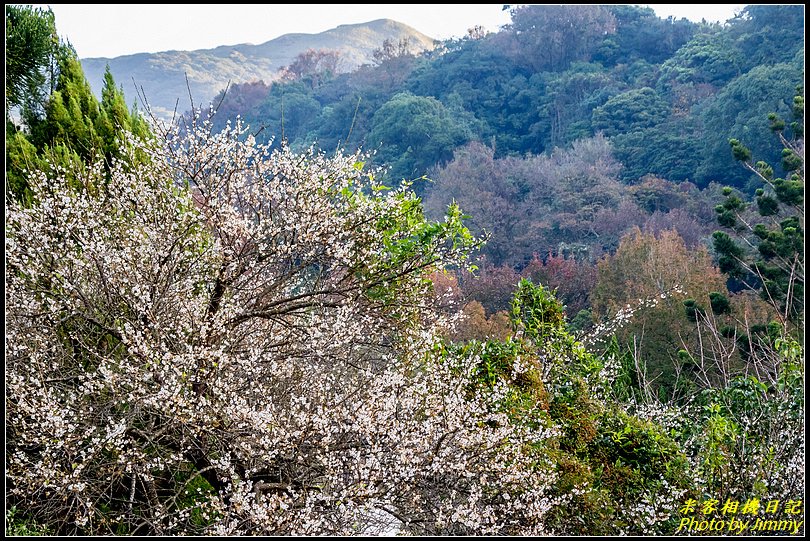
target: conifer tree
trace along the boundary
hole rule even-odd
[[[27,109],[31,112],[23,117],[24,124],[19,128],[7,121],[7,191],[17,200],[30,200],[26,171],[44,168],[47,164],[63,166],[69,171],[78,171],[101,156],[108,169],[113,157],[122,157],[119,148],[123,133],[130,132],[143,139],[148,136],[149,130],[134,108],[130,111],[126,107],[122,89],[116,86],[109,69],[105,74],[101,102],[96,98],[87,80],[75,51],[69,43],[59,43],[52,54],[55,67],[52,92],[36,106],[30,103]],[[31,93],[27,98],[30,102],[36,97]],[[34,113],[41,109],[40,115]]]
[[[752,152],[739,140],[733,138],[729,141],[734,158],[739,161],[763,183],[763,187],[756,190],[755,213],[747,211],[755,205],[743,201],[731,188],[724,188],[725,201],[715,208],[720,225],[733,231],[733,237],[727,231],[716,231],[713,236],[721,270],[759,292],[763,298],[779,310],[784,321],[801,322],[803,318],[804,256],[803,246],[804,240],[804,147],[803,124],[804,106],[803,87],[798,87],[793,103],[793,118],[790,125],[774,113],[769,114],[770,128],[779,138],[784,147],[781,166],[786,178],[775,178],[774,167],[763,161],[753,162]]]
[[[8,120],[8,111],[10,107],[21,107],[23,115],[32,110],[47,96],[46,87],[55,49],[58,44],[54,16],[51,10],[45,10],[28,6],[19,6],[7,5],[5,9],[6,19],[6,111]]]

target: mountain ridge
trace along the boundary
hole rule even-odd
[[[371,61],[373,53],[386,39],[398,42],[403,39],[408,39],[414,52],[432,49],[435,43],[434,39],[403,23],[390,19],[378,19],[362,23],[344,24],[319,33],[293,33],[285,34],[259,44],[243,43],[219,46],[207,49],[161,51],[153,53],[137,53],[115,57],[93,57],[80,59],[93,92],[100,96],[105,69],[108,64],[117,83],[123,86],[128,102],[134,102],[141,88],[154,114],[168,119],[176,108],[178,113],[190,109],[189,90],[196,104],[207,103],[228,84],[261,80],[268,82],[277,78],[279,69],[291,63],[297,55],[309,49],[338,50],[341,60],[339,72],[347,72]]]

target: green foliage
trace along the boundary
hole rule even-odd
[[[109,162],[112,157],[121,157],[119,150],[122,133],[129,132],[145,140],[150,134],[145,120],[134,110],[129,110],[124,100],[123,87],[117,87],[108,66],[105,71],[100,108],[100,115],[97,130],[102,142],[102,150],[105,157],[105,161]]]
[[[652,88],[646,87],[628,91],[611,98],[603,105],[594,109],[592,121],[594,129],[604,131],[605,135],[611,136],[635,130],[650,128],[664,121],[669,113],[668,105]]]
[[[800,365],[786,360],[778,372],[776,388],[772,387],[752,376],[735,377],[724,387],[706,390],[699,397],[691,411],[694,416],[692,420],[686,419],[687,426],[684,432],[699,449],[698,469],[705,485],[704,490],[715,495],[735,494],[741,497],[775,497],[783,488],[767,480],[779,478],[790,465],[798,443],[795,436],[783,433],[801,422],[800,413],[803,408],[803,371]],[[779,446],[779,456],[774,455],[774,444]],[[782,439],[780,443],[775,442],[774,437]],[[779,342],[780,346],[784,344],[793,342]]]
[[[214,524],[219,517],[216,512],[206,508],[215,493],[214,487],[202,476],[195,471],[193,465],[189,464],[186,470],[175,473],[174,480],[179,490],[179,496],[176,500],[177,511],[186,512],[189,516],[189,526],[199,529],[198,534],[202,536],[205,527]]]
[[[49,531],[47,527],[33,523],[24,518],[16,506],[12,506],[7,509],[5,519],[6,519],[5,536],[44,536],[49,535]]]
[[[541,284],[536,285],[526,279],[522,279],[519,283],[512,302],[511,313],[517,332],[539,343],[559,335],[565,328],[565,318],[564,307],[555,297],[553,292],[549,291]]]
[[[686,118],[669,119],[651,128],[637,129],[615,135],[611,139],[616,158],[624,165],[621,174],[622,181],[633,183],[648,174],[654,174],[673,182],[681,182],[693,180],[697,169],[701,163],[701,146],[700,139],[694,135],[694,120]]]
[[[284,141],[288,143],[296,143],[305,136],[310,128],[311,121],[317,117],[321,111],[321,104],[311,96],[312,89],[302,81],[274,83],[263,101],[257,106],[255,111],[243,120],[252,126],[252,131],[259,132],[258,142],[269,142],[272,138],[276,147]],[[223,126],[226,118],[220,118],[217,127]],[[298,144],[294,147],[302,147],[304,144]]]
[[[804,113],[804,97],[800,95],[794,97],[793,110],[793,114],[794,120],[791,124],[791,128],[794,132],[794,136],[798,138],[802,138],[804,133],[803,128],[803,123]]]
[[[64,51],[58,58],[60,71],[54,91],[46,105],[46,116],[44,121],[32,127],[32,142],[40,148],[51,146],[63,145],[71,151],[76,153],[83,162],[90,162],[95,152],[101,151],[102,143],[97,128],[101,119],[101,112],[98,101],[94,96],[84,76],[79,59],[73,54]]]
[[[783,149],[777,140],[766,135],[769,131],[768,113],[774,112],[783,116],[790,113],[790,104],[796,87],[802,80],[801,68],[791,64],[784,63],[772,65],[760,65],[732,80],[703,107],[700,113],[705,131],[702,137],[702,163],[695,175],[695,179],[704,186],[713,180],[719,180],[743,189],[749,179],[742,168],[734,166],[734,160],[749,161],[754,155],[769,163],[778,163]],[[728,144],[732,144],[732,154],[727,152]]]
[[[588,330],[593,324],[593,318],[591,310],[587,309],[582,309],[576,313],[576,314],[571,320],[569,326],[570,329],[575,332],[584,331]]]
[[[756,189],[756,203],[759,216],[770,219],[767,223],[753,223],[751,218],[739,219],[747,205],[736,195],[723,191],[726,198],[723,204],[716,207],[718,222],[723,226],[741,232],[747,228],[754,237],[737,242],[726,233],[718,232],[714,233],[714,244],[721,270],[736,278],[745,280],[749,287],[760,290],[761,296],[791,320],[800,321],[803,313],[804,243],[803,220],[804,162],[797,150],[803,147],[803,140],[792,130],[795,139],[790,140],[783,135],[784,124],[777,113],[770,113],[768,119],[784,147],[782,153],[782,168],[793,172],[788,179],[780,178],[773,179],[773,169],[765,160],[752,164],[752,152],[736,139],[729,140],[734,158],[755,174],[765,187]],[[794,103],[803,104],[803,98],[798,96]],[[796,119],[796,128],[802,125],[801,119]]]
[[[642,59],[650,63],[656,64],[664,62],[689,41],[698,26],[685,19],[672,18],[662,19],[657,16],[652,8],[633,5],[609,5],[608,8],[616,19],[616,33],[605,37],[597,57],[607,66]]]
[[[740,197],[734,193],[730,187],[724,187],[722,191],[726,198],[722,204],[715,206],[715,211],[717,214],[717,219],[720,224],[726,227],[732,228],[737,225],[737,218],[738,212],[747,207]]]
[[[528,148],[509,146],[515,150],[530,150],[535,151],[567,145],[575,141],[592,135],[594,131],[592,116],[594,108],[602,105],[613,95],[620,91],[621,85],[613,75],[596,62],[574,62],[564,72],[547,72],[535,75],[530,78],[528,88],[519,95],[526,102],[522,109],[532,109],[532,103],[536,103],[541,113],[540,118],[534,119],[532,113],[528,118],[533,123],[527,126],[530,134],[540,139]],[[504,128],[512,130],[525,124],[526,112],[518,109],[513,111],[508,123]]]
[[[465,117],[474,133],[486,142],[493,139],[499,154],[515,151],[541,151],[543,142],[536,137],[539,131],[547,132],[547,128],[542,109],[541,100],[549,94],[542,74],[532,72],[518,64],[518,59],[510,55],[509,51],[495,45],[492,38],[488,36],[479,40],[466,40],[460,43],[448,43],[444,54],[419,62],[411,75],[404,83],[404,89],[416,95],[431,96],[439,100],[455,114]]]
[[[730,139],[729,143],[731,146],[733,155],[735,160],[745,162],[750,160],[752,156],[751,151],[740,143],[737,139]]]
[[[689,320],[693,322],[697,321],[699,317],[705,316],[705,309],[693,299],[685,299],[683,303],[685,310],[686,315]]]
[[[36,148],[25,135],[7,123],[6,142],[6,189],[22,201],[31,202],[31,195],[26,178],[26,171],[40,169],[42,164]]]
[[[676,485],[684,485],[683,481],[677,478],[686,472],[687,464],[684,456],[675,442],[653,423],[640,420],[620,411],[615,410],[606,412],[602,420],[598,437],[592,444],[591,452],[597,455],[601,454],[605,464],[612,464],[616,469],[629,465],[633,474],[649,483],[658,477]],[[618,486],[614,492],[619,498],[628,496],[622,493],[622,489],[630,491],[644,487],[629,483],[627,487]],[[607,474],[606,480],[612,481],[616,478]]]
[[[101,156],[108,168],[112,159],[124,157],[118,149],[125,133],[130,133],[142,139],[149,137],[149,130],[145,122],[136,111],[127,110],[121,89],[116,87],[111,74],[107,70],[101,102],[94,97],[75,52],[68,46],[59,45],[52,54],[58,73],[54,80],[52,93],[38,105],[44,110],[42,116],[28,115],[24,132],[7,122],[6,170],[8,179],[7,189],[11,195],[19,200],[31,202],[25,171],[60,166],[77,176],[86,164]]]
[[[432,222],[425,219],[420,200],[410,191],[396,193],[397,209],[382,214],[374,225],[378,238],[382,240],[384,250],[374,257],[373,264],[367,265],[357,272],[365,284],[365,294],[372,300],[395,310],[406,304],[406,300],[421,292],[404,288],[408,276],[396,271],[404,267],[415,267],[425,274],[433,270],[432,265],[439,260],[444,252],[466,253],[481,242],[470,233],[463,222],[466,217],[457,205],[450,205],[443,221]],[[339,195],[357,204],[373,204],[378,200],[368,196],[361,191],[343,190]],[[374,184],[371,190],[380,191],[388,189],[380,184]],[[427,288],[432,284],[425,276],[422,280],[422,286]],[[363,164],[357,164],[358,169]]]
[[[799,5],[763,5],[747,5],[738,16],[730,21],[729,33],[741,53],[742,69],[746,71],[760,64],[786,62],[792,59],[794,52],[793,45],[804,43],[804,12]]]
[[[745,188],[748,178],[725,152],[730,136],[745,140],[752,153],[777,165],[781,149],[773,142],[748,138],[769,122],[763,116],[774,110],[786,116],[794,105],[784,101],[801,78],[801,42],[783,42],[780,54],[763,55],[758,47],[770,51],[776,42],[768,32],[770,14],[783,21],[792,37],[802,16],[795,6],[754,8],[755,20],[735,20],[733,25],[697,25],[684,19],[659,19],[650,8],[616,6],[525,6],[512,8],[513,24],[502,31],[475,39],[450,40],[422,57],[401,57],[312,85],[284,85],[284,127],[282,135],[280,91],[275,88],[264,105],[241,95],[243,84],[234,89],[233,103],[226,97],[228,115],[241,114],[262,137],[284,138],[297,149],[316,143],[328,151],[342,146],[378,149],[377,162],[391,166],[391,178],[416,178],[449,159],[460,144],[477,139],[493,147],[496,157],[549,151],[602,131],[611,138],[616,157],[625,165],[620,178],[631,183],[651,173],[674,182],[690,181],[704,187],[714,181]],[[411,102],[424,100],[424,112],[400,110],[407,92]],[[760,59],[752,64],[752,53]]]
[[[720,86],[727,83],[740,74],[742,62],[742,54],[734,45],[732,39],[727,32],[723,32],[716,28],[711,31],[705,31],[697,34],[671,57],[662,64],[659,79],[659,85],[671,91],[675,85],[690,85],[709,84]]]
[[[773,187],[779,201],[787,205],[798,206],[803,204],[804,185],[802,176],[797,175],[791,175],[790,179],[783,179],[779,178],[774,181]]]
[[[368,136],[368,143],[375,146],[382,143],[378,158],[391,165],[389,177],[396,180],[417,178],[424,175],[432,164],[445,162],[451,158],[453,149],[473,139],[473,134],[466,122],[457,115],[453,115],[443,104],[434,98],[418,96],[406,92],[395,95],[376,112],[372,120],[373,127]]]
[[[529,5],[513,8],[511,14],[514,37],[520,48],[520,61],[527,64],[537,71],[549,70],[560,71],[568,66],[573,61],[590,59],[602,43],[605,36],[616,32],[616,18],[605,6],[569,5]]]
[[[771,216],[776,215],[779,209],[779,205],[777,199],[768,195],[760,195],[756,200],[758,211],[761,216]],[[727,223],[719,222],[723,225],[729,227]]]
[[[712,235],[715,251],[719,254],[718,262],[720,271],[734,277],[738,277],[742,275],[743,269],[739,262],[743,254],[743,249],[726,233],[721,231],[717,231]]]
[[[716,315],[720,315],[728,313],[731,311],[731,307],[730,302],[727,296],[720,292],[711,292],[709,295],[712,312]]]
[[[619,531],[642,533],[671,531],[671,521],[667,520],[654,525],[640,524],[629,516],[628,509],[650,498],[661,502],[674,490],[688,489],[689,464],[679,445],[656,423],[642,420],[628,413],[616,403],[604,399],[613,397],[622,384],[629,393],[632,382],[623,383],[624,377],[605,379],[603,372],[608,354],[601,358],[586,352],[567,332],[560,304],[546,288],[523,279],[515,291],[512,316],[516,331],[514,337],[505,341],[469,342],[463,345],[444,346],[478,358],[476,368],[477,382],[488,389],[506,385],[499,411],[507,413],[513,422],[557,429],[559,436],[546,443],[537,442],[537,453],[553,464],[559,477],[554,487],[554,495],[571,499],[567,505],[555,507],[547,516],[548,526],[563,534],[611,534]],[[667,514],[674,512],[666,506],[660,510]]]
[[[10,107],[22,106],[26,117],[37,113],[37,109],[47,94],[48,71],[52,66],[53,55],[58,45],[54,15],[50,9],[46,10],[29,6],[5,5],[6,21],[5,61],[6,71],[6,116]]]

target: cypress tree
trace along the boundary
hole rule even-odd
[[[105,74],[101,101],[94,96],[75,51],[69,43],[52,43],[56,38],[53,15],[50,11],[16,9],[26,15],[28,27],[38,28],[36,35],[40,41],[37,46],[25,46],[17,42],[31,38],[32,32],[17,31],[12,37],[12,77],[7,79],[7,137],[6,152],[7,193],[14,198],[31,203],[26,174],[27,169],[41,169],[48,163],[59,166],[75,173],[101,155],[109,166],[113,157],[121,157],[119,149],[125,132],[131,132],[141,138],[149,137],[148,127],[135,108],[127,110],[122,89],[116,87],[113,77],[108,68]],[[23,125],[18,127],[9,118],[8,103],[24,106]],[[49,96],[45,97],[45,67],[51,67]],[[45,48],[46,37],[51,42],[50,49]],[[7,31],[10,26],[7,5]]]

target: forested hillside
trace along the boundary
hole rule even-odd
[[[746,169],[737,165],[728,149],[728,138],[740,138],[759,159],[778,164],[782,148],[777,139],[768,136],[767,113],[790,114],[792,99],[804,76],[803,12],[801,6],[753,6],[725,25],[659,19],[651,9],[631,6],[532,6],[513,9],[513,24],[493,35],[471,29],[469,37],[444,43],[438,49],[418,57],[392,50],[354,73],[324,78],[314,69],[283,83],[234,84],[225,96],[216,119],[218,127],[239,114],[261,141],[288,142],[296,149],[315,144],[328,152],[338,148],[375,150],[374,163],[389,167],[387,179],[430,177],[413,185],[434,218],[454,198],[473,216],[473,228],[495,234],[484,252],[492,263],[523,267],[533,256],[574,250],[593,260],[617,248],[619,237],[634,226],[656,230],[674,228],[693,245],[712,231],[720,184],[752,194],[758,183]]]
[[[128,105],[109,70],[99,100],[49,9],[6,5],[6,449],[6,535],[19,535],[770,535],[803,534],[805,476],[803,7],[751,6],[725,26],[658,19],[650,9],[627,6],[533,6],[512,8],[513,24],[492,35],[479,29],[417,57],[405,42],[383,41],[369,65],[338,76],[330,50],[304,51],[279,73],[280,81],[234,84],[215,112],[189,111],[172,124]]]
[[[776,177],[790,175],[782,166],[782,142],[769,134],[769,112],[789,118],[804,71],[804,8],[789,6],[751,6],[723,25],[658,18],[651,9],[634,6],[527,6],[512,8],[512,24],[493,34],[472,28],[466,38],[449,41],[421,57],[390,48],[376,56],[376,62],[349,74],[326,78],[313,69],[284,82],[236,84],[214,102],[222,101],[214,124],[219,127],[239,115],[260,141],[279,146],[284,139],[295,149],[314,145],[326,151],[361,148],[375,153],[371,162],[387,167],[386,180],[417,179],[412,188],[422,197],[428,217],[438,218],[453,200],[470,215],[472,232],[492,234],[480,255],[481,277],[508,282],[488,289],[503,291],[498,302],[474,283],[465,288],[491,312],[505,308],[518,275],[557,257],[579,267],[589,277],[575,283],[555,280],[572,320],[581,309],[589,309],[597,260],[615,253],[622,239],[636,228],[651,235],[674,229],[689,250],[711,246],[724,185],[750,197],[763,181],[736,161],[727,143],[731,137],[742,141],[757,159],[774,164]]]
[[[697,24],[684,20],[661,20],[651,9],[633,6],[530,6],[513,9],[513,24],[493,35],[472,31],[467,38],[446,42],[433,52],[418,57],[391,55],[374,66],[313,84],[303,73],[299,82],[273,85],[261,93],[250,85],[232,87],[224,101],[222,119],[238,114],[255,129],[265,127],[260,140],[281,136],[281,94],[285,97],[284,136],[294,145],[307,146],[315,140],[324,150],[338,147],[379,149],[378,161],[392,167],[391,178],[415,178],[450,160],[454,150],[470,141],[480,141],[494,150],[495,157],[537,155],[603,133],[622,167],[616,178],[632,185],[649,173],[675,183],[690,181],[703,189],[712,181],[745,189],[749,177],[743,169],[735,166],[726,146],[730,136],[745,140],[762,159],[778,159],[779,144],[763,136],[768,112],[788,113],[795,88],[803,79],[804,51],[804,16],[802,6],[752,6],[726,24]]]

